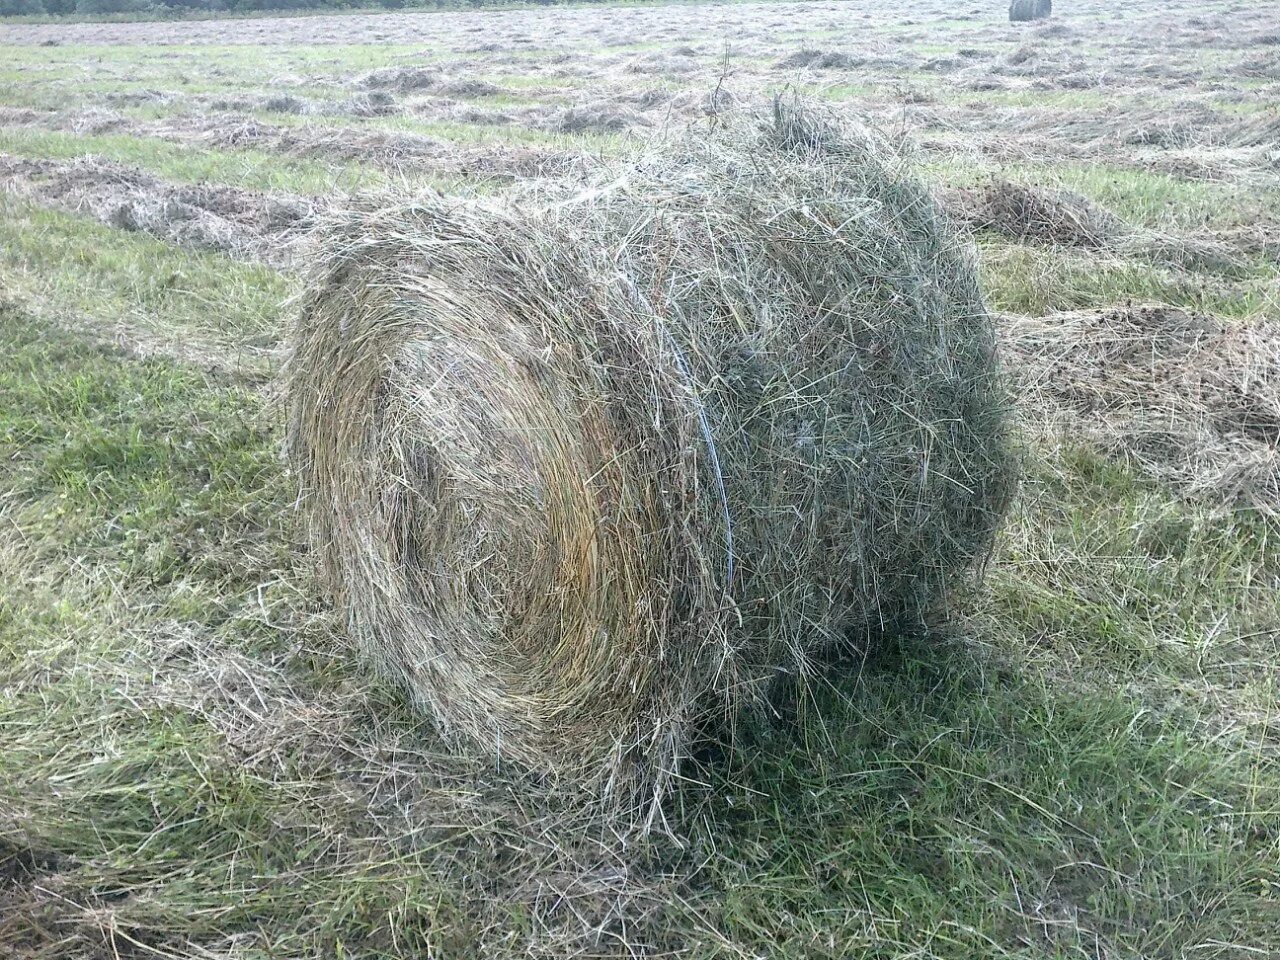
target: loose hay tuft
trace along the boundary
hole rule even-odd
[[[995,180],[980,187],[956,192],[952,213],[974,229],[994,231],[1011,239],[1068,246],[1101,247],[1126,233],[1128,227],[1110,212],[1081,195],[1068,190],[1026,185],[1003,180]]]
[[[333,596],[368,653],[398,674],[443,728],[492,752],[611,796],[652,801],[661,795],[699,718],[763,700],[779,676],[805,676],[816,653],[926,612],[986,553],[1012,482],[993,329],[969,260],[921,184],[892,165],[876,142],[796,106],[779,105],[767,121],[745,118],[661,144],[621,173],[595,174],[583,192],[542,185],[503,203],[430,198],[386,209],[350,211],[333,224],[301,310],[288,377],[292,445],[314,541]]]

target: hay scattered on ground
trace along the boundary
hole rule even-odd
[[[601,101],[570,106],[553,115],[549,121],[549,127],[557,132],[578,134],[583,133],[620,133],[638,127],[648,126],[648,121],[643,115],[628,107],[607,101]]]
[[[1191,495],[1251,506],[1274,515],[1280,507],[1280,329],[1268,320],[1230,324],[1170,307],[1155,305],[1060,313],[1041,318],[1008,318],[1004,338],[1024,415],[1031,423],[1066,424],[1069,434],[1087,437],[1107,453]]]
[[[431,89],[443,80],[440,70],[430,67],[385,67],[372,70],[358,77],[356,81],[357,85],[365,89],[394,91],[402,94]]]
[[[1135,256],[1157,264],[1171,266],[1186,270],[1232,275],[1247,268],[1243,252],[1218,237],[1207,235],[1179,235],[1146,230],[1136,230],[1118,239],[1114,248],[1121,256]]]
[[[433,92],[438,95],[459,98],[478,98],[495,96],[504,93],[503,88],[495,84],[472,78],[444,80],[436,86]]]
[[[233,123],[224,118],[202,121],[184,130],[173,131],[179,136],[186,135],[197,137],[213,146],[237,148],[254,147],[286,155],[323,159],[336,162],[361,162],[392,169],[446,156],[458,152],[450,143],[431,137],[398,131],[333,128],[304,128],[267,124],[246,116]]]
[[[334,105],[332,112],[347,113],[353,116],[364,117],[377,117],[388,116],[398,112],[398,106],[394,95],[389,92],[381,90],[372,90],[360,94],[344,102]]]
[[[262,100],[261,107],[264,111],[292,115],[300,115],[310,112],[311,106],[309,102],[301,98],[288,94],[273,94],[267,96]]]
[[[940,189],[939,194],[946,209],[959,222],[974,230],[991,232],[1015,241],[1106,250],[1123,257],[1134,257],[1176,268],[1229,274],[1243,269],[1242,251],[1213,236],[1170,233],[1134,226],[1084,196],[1066,189],[1024,185],[1000,179],[978,188]]]
[[[778,60],[776,65],[780,68],[787,69],[848,69],[858,65],[858,61],[849,55],[838,51],[824,51],[815,49],[805,48]]]
[[[970,262],[925,191],[869,138],[790,105],[765,122],[743,116],[714,132],[671,138],[626,170],[593,171],[583,193],[532,189],[502,204],[426,198],[406,205],[353,211],[335,221],[301,310],[288,377],[291,443],[313,536],[334,599],[367,652],[402,678],[446,732],[619,802],[660,798],[699,720],[763,702],[783,679],[804,679],[821,650],[852,644],[886,625],[922,619],[985,553],[1011,487],[993,331]]]
[[[975,229],[992,231],[1014,240],[1087,247],[1100,247],[1129,232],[1123,221],[1087,198],[1068,190],[1025,185],[1003,180],[995,180],[981,187],[952,192],[949,207],[955,216]]]
[[[90,156],[71,161],[29,160],[0,155],[0,173],[5,191],[73,212],[86,213],[100,221],[127,230],[144,232],[190,248],[218,251],[236,257],[286,266],[312,225],[320,202],[280,193],[271,194],[212,184],[189,185],[168,183],[135,168]]]

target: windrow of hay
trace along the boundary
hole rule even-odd
[[[991,232],[1015,241],[1059,246],[1109,250],[1121,256],[1141,257],[1158,263],[1203,270],[1230,272],[1242,268],[1241,256],[1227,244],[1208,236],[1165,233],[1132,225],[1099,204],[1078,193],[1062,188],[1021,184],[997,178],[981,186],[939,190],[939,197],[945,209],[959,222],[972,230]]]
[[[858,65],[857,61],[851,55],[838,51],[826,51],[809,48],[803,48],[778,60],[774,66],[785,69],[849,69]]]
[[[1016,391],[1028,420],[1053,423],[1068,419],[1068,432],[1088,437],[1107,453],[1192,495],[1248,506],[1275,515],[1280,500],[1280,331],[1269,321],[1227,323],[1170,307],[1149,305],[1061,313],[1042,318],[1010,318],[1002,341],[1016,372]]]
[[[954,192],[950,205],[953,215],[975,229],[993,231],[1014,240],[1031,241],[1069,246],[1100,247],[1128,232],[1128,226],[1104,208],[1069,190],[1031,186],[1001,179],[996,179],[979,187]]]
[[[587,188],[543,185],[502,201],[431,199],[346,213],[332,225],[301,308],[288,375],[292,446],[314,541],[335,601],[368,654],[400,676],[443,729],[492,753],[620,800],[659,798],[699,720],[763,701],[780,678],[806,676],[817,653],[924,614],[986,553],[1012,484],[993,325],[977,288],[974,266],[922,185],[895,165],[875,140],[797,105],[778,104],[770,117],[744,115],[658,143],[627,168],[590,171]]]
[[[226,185],[169,183],[141,169],[89,156],[68,160],[11,157],[0,155],[0,191],[80,214],[88,213],[101,222],[129,231],[144,232],[186,247],[219,251],[243,260],[258,260],[286,267],[313,223],[322,201],[277,192],[269,194]]]

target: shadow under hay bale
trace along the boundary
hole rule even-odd
[[[302,483],[312,537],[334,600],[367,653],[399,676],[446,733],[623,805],[656,801],[689,746],[690,725],[761,702],[779,676],[805,676],[816,653],[933,609],[986,552],[1012,486],[993,326],[978,290],[973,265],[921,184],[895,167],[874,141],[794,105],[779,105],[771,118],[736,117],[713,132],[671,138],[624,170],[598,173],[584,192],[542,184],[503,202],[434,199],[347,213],[333,224],[301,308],[288,375],[291,450]]]
[[[1009,21],[1014,22],[1024,22],[1049,18],[1052,12],[1052,0],[1012,0],[1009,10]]]

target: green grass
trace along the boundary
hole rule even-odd
[[[276,78],[291,72],[309,80],[307,84],[290,86],[287,91],[299,96],[332,97],[334,84],[348,85],[355,76],[377,67],[400,64],[428,65],[440,57],[418,45],[347,44],[339,45],[274,47],[265,56],[263,47],[248,45],[205,45],[182,48],[117,45],[98,46],[68,45],[51,48],[0,44],[4,62],[19,65],[0,72],[0,101],[8,105],[51,108],[110,94],[133,93],[159,89],[190,95],[238,95],[276,89]]]
[[[1280,201],[1280,190],[1268,183],[1189,180],[1163,173],[1115,163],[1062,160],[1052,163],[982,163],[965,156],[932,156],[922,169],[930,178],[957,186],[974,186],[990,181],[993,177],[1030,186],[1074,191],[1101,205],[1130,225],[1158,230],[1187,231],[1208,228],[1222,231],[1272,219]]]
[[[229,150],[174,143],[159,138],[118,134],[87,135],[31,129],[0,128],[0,151],[27,158],[68,159],[91,155],[135,166],[171,181],[194,183],[210,181],[251,189],[274,190],[313,195],[386,185],[386,175],[364,165],[352,163],[330,163],[282,156],[257,149]]]
[[[953,960],[1249,960],[1280,955],[1280,528],[1273,517],[1206,497],[1187,499],[1063,429],[1027,437],[1024,482],[981,585],[961,596],[946,629],[888,641],[864,663],[833,665],[804,707],[708,750],[664,808],[679,843],[660,837],[629,852],[629,877],[643,892],[610,917],[608,894],[564,892],[575,871],[608,888],[618,863],[594,855],[590,835],[528,837],[536,791],[517,802],[492,772],[450,757],[396,689],[363,669],[320,598],[293,509],[299,492],[282,458],[281,414],[269,389],[296,276],[155,240],[0,194],[0,759],[0,954],[32,957],[503,958],[621,953],[620,941],[692,960],[863,958]],[[283,73],[313,79],[288,91],[321,99],[367,68],[449,60],[443,45],[1,47],[0,101],[73,111],[119,90],[262,93]],[[979,238],[980,269],[993,308],[1031,314],[1158,300],[1233,321],[1274,315],[1277,268],[1258,254],[1229,271],[1166,263],[1159,258]],[[1135,226],[1178,232],[1264,228],[1274,220],[1276,186],[1250,173],[1199,183],[1127,165],[1044,156],[997,168],[961,139],[930,153],[929,176],[959,186],[999,176],[1081,192]],[[106,156],[174,180],[326,194],[380,182],[368,169],[116,134],[94,137],[15,128],[0,130],[0,151],[31,157]],[[427,121],[412,115],[364,119],[262,115],[277,124],[404,130],[467,144],[521,144],[605,154],[626,150],[626,138]],[[910,75],[939,101],[1083,112],[1150,104],[1150,97],[1071,91],[968,93],[933,75]],[[594,81],[542,77],[543,50],[518,50],[521,73],[468,69],[511,92],[479,103],[515,106]],[[867,32],[929,34],[917,55],[992,43],[984,19],[868,23]],[[897,99],[896,84],[832,73],[830,99]],[[768,65],[802,41],[848,39],[849,30],[799,31],[781,49],[738,66]],[[548,929],[579,934],[594,923],[607,933],[583,950],[539,941]],[[125,107],[129,119],[162,120],[191,105]],[[607,48],[609,56],[685,43],[674,39]],[[638,77],[636,83],[682,90],[685,80]]]
[[[1062,186],[1090,197],[1132,224],[1156,228],[1186,229],[1209,226],[1221,229],[1253,223],[1261,217],[1280,208],[1280,191],[1272,187],[1185,180],[1162,173],[1124,168],[1102,163],[1062,163],[1054,166],[1051,171],[1040,168],[1011,168],[1010,175],[1015,179],[1057,180]]]
[[[695,957],[987,957],[1184,956],[1206,942],[1280,948],[1280,762],[1263,717],[1274,702],[1275,638],[1247,638],[1257,623],[1278,622],[1277,564],[1266,529],[1256,520],[1186,503],[1082,450],[1036,461],[985,591],[962,634],[900,641],[853,674],[845,672],[795,721],[756,729],[670,804],[689,844],[670,869],[693,871],[653,934]],[[407,745],[423,735],[393,692],[372,687],[380,720],[359,712],[335,724],[324,707],[351,696],[342,657],[324,631],[288,517],[294,492],[278,461],[276,430],[259,396],[163,358],[140,361],[88,344],[9,308],[0,327],[0,442],[11,465],[0,488],[12,534],[0,558],[0,728],[0,854],[51,864],[63,897],[90,910],[29,907],[30,937],[67,938],[67,950],[132,943],[169,951],[246,936],[255,956],[469,956],[476,911],[468,870],[484,870],[483,828],[407,835],[364,819],[347,777],[377,778],[369,743]],[[1261,670],[1250,690],[1235,689],[1231,676],[1247,662]],[[311,720],[271,727],[277,704]]]
[[[709,891],[701,901],[730,934],[733,948],[710,948],[706,956],[735,956],[734,949],[777,957],[991,957],[1182,956],[1206,942],[1254,945],[1274,943],[1277,838],[1266,826],[1277,798],[1275,758],[1263,759],[1244,737],[1212,744],[1177,719],[1154,716],[1140,702],[1120,694],[1092,690],[1086,695],[1049,679],[1022,676],[957,647],[931,643],[896,652],[821,705],[832,746],[820,760],[797,760],[793,743],[774,743],[752,754],[736,781],[715,785],[735,802],[713,804]]]
[[[35,48],[25,45],[0,44],[0,54],[10,63],[47,65],[49,69],[82,70],[88,65],[99,70],[107,69],[130,73],[154,71],[197,74],[210,69],[228,71],[251,80],[266,81],[278,74],[282,68],[326,71],[335,78],[398,61],[428,62],[434,55],[429,46],[420,44],[364,44],[286,45],[202,44],[180,49],[166,46],[108,44],[100,45],[72,44]]]
[[[1038,247],[985,238],[981,240],[981,274],[992,305],[999,310],[1034,315],[1135,301],[1165,303],[1200,312],[1235,318],[1259,317],[1271,309],[1275,274],[1264,264],[1242,279],[1229,279],[1157,264],[1145,260],[1052,247]]]
[[[75,216],[0,197],[0,287],[7,298],[17,298],[55,316],[71,315],[105,331],[121,325],[127,330],[165,342],[199,347],[221,357],[240,357],[279,342],[281,306],[295,286],[295,280],[268,267],[238,263],[220,254],[185,250],[143,234],[129,233]]]

